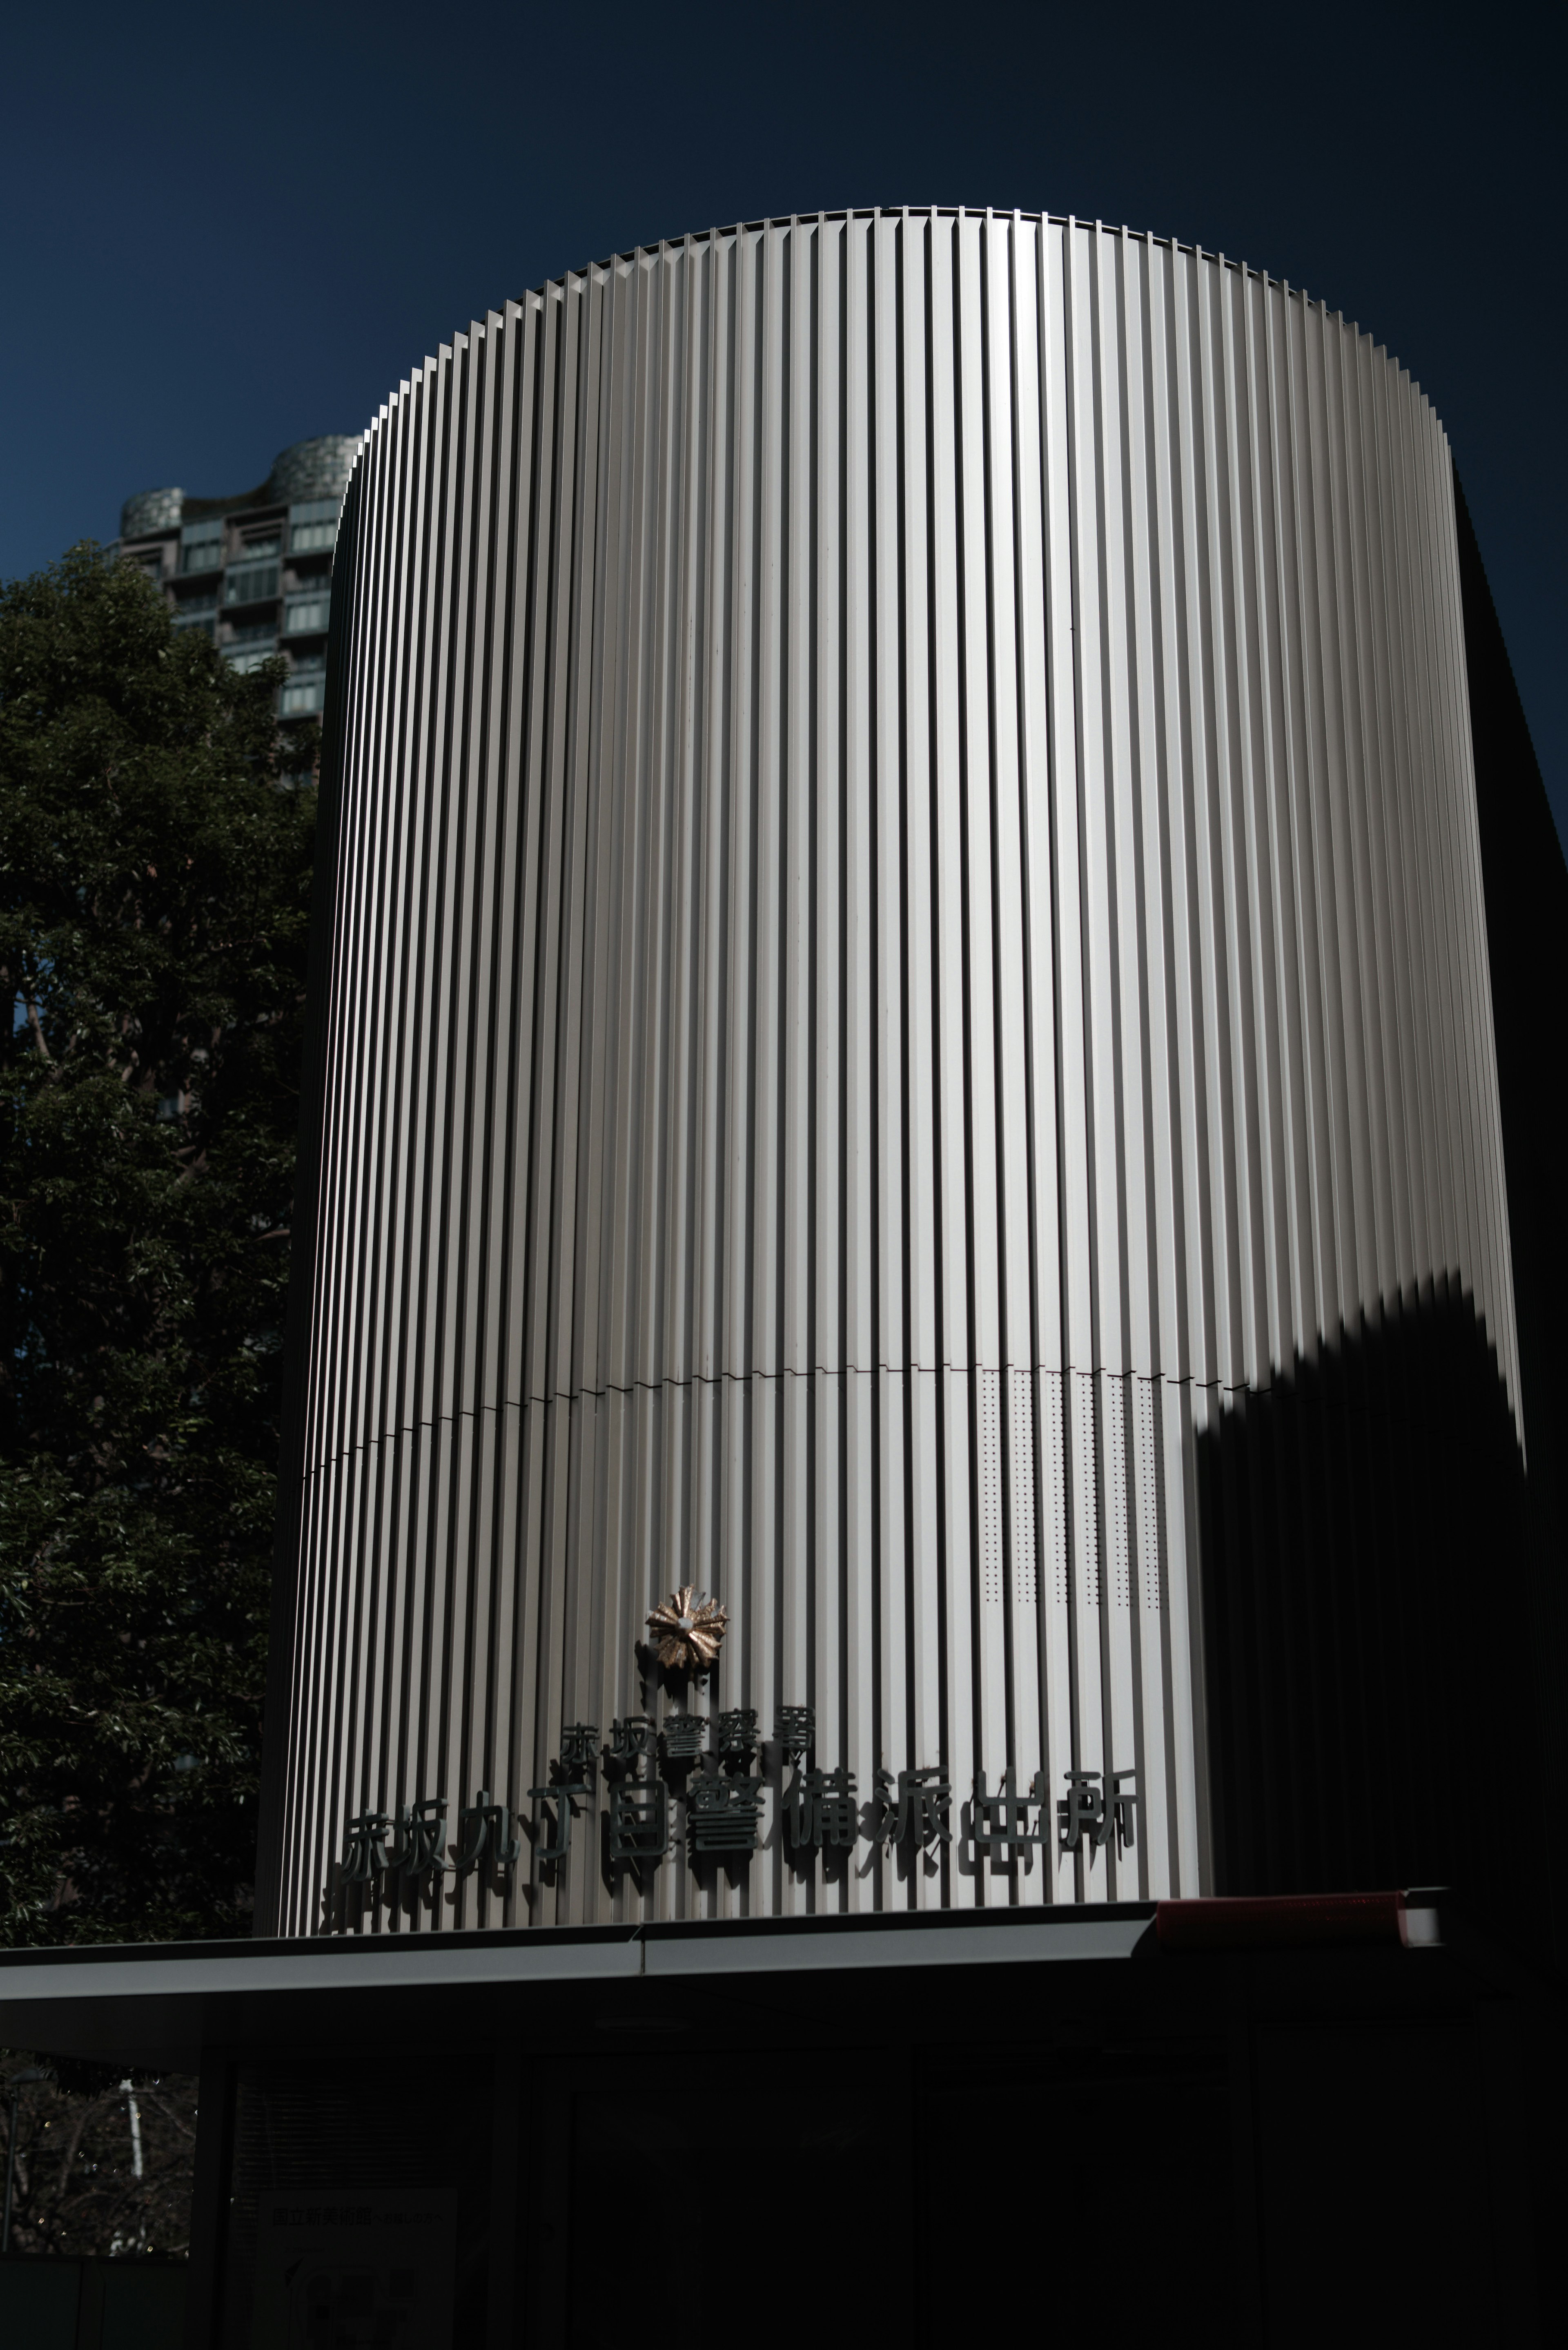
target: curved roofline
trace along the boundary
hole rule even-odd
[[[548,286],[564,286],[568,279],[675,247],[706,243],[713,239],[820,223],[877,219],[913,220],[973,219],[1035,224],[1088,230],[1129,239],[1219,264],[1308,301],[1317,300],[1326,312],[1326,299],[1313,296],[1302,286],[1219,249],[1204,248],[1200,243],[1103,220],[1040,210],[972,205],[882,204],[832,208],[760,217],[643,242],[555,274],[511,299],[521,300]],[[1358,321],[1351,320],[1354,331],[1362,332]],[[1333,315],[1344,318],[1343,308]]]

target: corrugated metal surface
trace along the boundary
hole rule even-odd
[[[1172,244],[1074,223],[938,210],[774,221],[618,256],[478,322],[403,385],[368,434],[340,546],[340,835],[278,1924],[319,1928],[351,1811],[540,1784],[564,1726],[640,1710],[634,1644],[649,1605],[687,1580],[717,1593],[732,1622],[711,1706],[815,1704],[818,1759],[856,1772],[943,1763],[961,1803],[976,1773],[1137,1769],[1137,1851],[979,1867],[961,1836],[931,1866],[862,1840],[840,1872],[794,1866],[774,1825],[750,1867],[701,1884],[681,1859],[612,1887],[585,1815],[570,1861],[504,1896],[447,1877],[432,1921],[467,1924],[1113,1897],[1208,1887],[1194,1444],[1232,1395],[1435,1292],[1471,1298],[1514,1393],[1512,1311],[1448,451],[1428,400],[1371,338],[1275,281]]]

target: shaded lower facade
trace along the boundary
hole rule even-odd
[[[1568,1656],[1568,1364],[1562,1339],[1568,1324],[1568,1253],[1561,1241],[1568,1149],[1568,872],[1461,484],[1455,476],[1456,523],[1479,835],[1487,914],[1487,933],[1526,1454],[1522,1535],[1507,1554],[1490,1553],[1484,1570],[1494,1604],[1515,1610],[1524,1627],[1521,1673],[1505,1722],[1521,1725],[1539,1759],[1541,1799],[1532,1809],[1542,1926],[1559,1972],[1568,1971],[1568,1716],[1562,1659]]]
[[[1521,1889],[1521,1863],[1531,1856],[1544,1868],[1556,1830],[1543,1782],[1532,1663],[1505,1635],[1526,1596],[1530,1505],[1525,1464],[1493,1353],[1467,1298],[1435,1295],[1294,1367],[1267,1390],[1229,1398],[1197,1440],[1207,1752],[1216,1891],[1223,1895],[1325,1891],[1391,1882],[1443,1882],[1543,1934],[1545,1905]]]
[[[1452,1904],[1412,1896],[1400,1931],[1393,1906],[1260,1904],[1213,1929],[1220,1905],[1121,1905],[1094,1919],[1011,1917],[618,1933],[409,1938],[400,1946],[261,1944],[186,1954],[83,1952],[96,1991],[68,2015],[26,1952],[0,1956],[0,1998],[16,2023],[105,2053],[200,2056],[202,2132],[184,2350],[337,2350],[374,2342],[412,2350],[609,2350],[646,2336],[776,2350],[887,2341],[930,2350],[984,2333],[1112,2345],[1195,2342],[1259,2350],[1397,2338],[1520,2350],[1548,2339],[1560,2262],[1552,2156],[1562,2041],[1548,1987],[1487,1942]]]

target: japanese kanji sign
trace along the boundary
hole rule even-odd
[[[591,1824],[602,1763],[604,1852],[611,1866],[647,1867],[684,1848],[692,1863],[742,1861],[780,1836],[799,1860],[848,1851],[860,1843],[933,1856],[955,1844],[971,1861],[1005,1867],[1054,1846],[1058,1859],[1135,1847],[1135,1771],[1070,1768],[1054,1801],[1043,1770],[1021,1789],[1016,1767],[1009,1763],[993,1788],[986,1772],[977,1771],[956,1827],[954,1796],[947,1771],[937,1764],[876,1770],[872,1799],[862,1807],[852,1769],[816,1762],[815,1710],[805,1705],[778,1708],[773,1742],[763,1742],[755,1709],[737,1707],[710,1717],[681,1710],[615,1718],[601,1746],[597,1726],[581,1721],[564,1725],[544,1783],[529,1788],[524,1820],[484,1788],[457,1812],[455,1835],[449,1839],[447,1798],[425,1797],[392,1810],[365,1809],[348,1819],[338,1875],[343,1887],[370,1887],[395,1880],[414,1887],[479,1870],[505,1872],[527,1851],[535,1875],[569,1860],[576,1829]]]

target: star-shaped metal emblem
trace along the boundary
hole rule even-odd
[[[728,1622],[726,1611],[706,1593],[700,1593],[691,1586],[684,1586],[652,1610],[647,1618],[659,1664],[667,1669],[706,1673],[714,1664]]]

